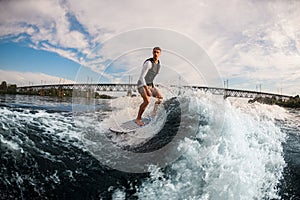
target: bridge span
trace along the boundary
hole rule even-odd
[[[211,87],[195,86],[184,86],[185,89],[190,89],[194,91],[201,91],[206,93],[207,92],[217,95],[223,95],[225,99],[226,98],[228,97],[245,98],[254,98],[259,97],[266,98],[277,98],[275,99],[280,100],[278,99],[287,100],[293,97],[292,96],[286,95],[277,94],[273,93],[262,92],[247,90],[232,89],[224,88]]]
[[[127,92],[131,94],[133,92],[137,92],[137,88],[136,84],[91,84],[77,83],[75,84],[61,84],[43,85],[39,85],[25,86],[17,87],[17,91],[20,93],[25,93],[31,91],[38,92],[41,96],[46,91],[52,90],[56,90],[62,93],[65,91],[69,91],[71,90],[93,92],[97,91],[108,92]],[[183,92],[189,90],[196,91],[194,92],[200,91],[206,93],[210,93],[216,95],[223,95],[225,99],[229,97],[246,98],[254,98],[259,97],[266,98],[264,97],[286,100],[290,99],[292,96],[278,94],[246,90],[233,89],[212,87],[200,86],[178,86],[172,85],[174,86],[170,86],[170,89],[176,91],[181,91]],[[157,87],[164,87],[158,84]]]

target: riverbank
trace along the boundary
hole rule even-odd
[[[39,96],[60,97],[71,97],[75,95],[77,97],[93,98],[100,99],[111,99],[116,98],[116,97],[105,94],[101,94],[97,92],[88,90],[77,90],[73,91],[73,89],[63,89],[60,87],[54,87],[49,89],[43,89],[17,90],[17,88],[18,88],[16,84],[7,84],[6,80],[1,82],[0,87],[0,94],[19,95],[34,95]]]
[[[252,103],[257,102],[272,105],[277,105],[282,107],[291,108],[300,108],[300,98],[298,94],[297,96],[293,97],[288,100],[284,101],[280,99],[279,100],[275,98],[271,98],[265,97],[266,98],[260,97],[259,97],[249,100],[248,103]]]

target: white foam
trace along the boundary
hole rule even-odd
[[[4,135],[0,134],[1,142],[2,142],[8,145],[13,149],[17,150],[21,149],[23,153],[22,144],[31,145],[34,149],[35,143],[21,130],[25,130],[30,126],[36,127],[44,131],[37,134],[49,134],[63,138],[76,138],[80,139],[81,137],[80,131],[76,131],[74,127],[72,127],[72,117],[68,117],[64,116],[59,113],[48,113],[43,110],[37,110],[36,109],[34,113],[27,109],[22,110],[22,112],[8,109],[6,108],[0,108],[0,121],[4,123],[2,125],[7,132],[5,135],[9,136],[10,139],[4,138]],[[11,126],[17,134],[11,134],[10,132]],[[51,156],[46,153],[40,150],[45,156]]]
[[[252,104],[233,102],[226,100],[217,99],[209,95],[204,96],[200,95],[197,101],[193,101],[199,109],[199,114],[205,114],[205,118],[208,119],[208,124],[201,126],[197,137],[204,142],[199,143],[197,140],[186,139],[182,142],[179,148],[183,153],[183,157],[171,165],[172,171],[164,175],[159,169],[152,170],[152,175],[148,180],[144,181],[137,193],[140,199],[250,199],[277,198],[277,193],[276,186],[281,178],[285,164],[283,156],[283,149],[281,144],[285,141],[286,134],[280,131],[280,128],[275,125],[275,119],[284,119],[286,115],[285,110],[276,106],[271,106],[259,104]]]
[[[0,143],[4,144],[9,148],[12,150],[16,151],[20,150],[21,154],[22,153],[24,152],[22,148],[16,143],[15,142],[4,139],[2,135],[0,135]]]
[[[123,190],[117,189],[113,192],[112,197],[112,199],[117,200],[122,200],[126,199],[126,194]]]

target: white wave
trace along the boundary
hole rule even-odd
[[[44,110],[34,110],[34,111],[27,109],[17,110],[4,108],[0,108],[0,124],[5,131],[6,132],[0,133],[1,142],[11,146],[11,148],[16,150],[21,149],[23,153],[22,147],[30,145],[32,148],[36,148],[35,142],[26,134],[27,131],[31,131],[31,129],[35,129],[40,130],[35,134],[41,139],[41,143],[46,143],[46,141],[42,139],[41,135],[51,135],[52,138],[58,138],[66,140],[71,140],[75,138],[80,140],[81,136],[80,131],[76,130],[76,127],[72,126],[73,121],[72,116],[68,117],[64,116],[59,113],[48,113]],[[39,149],[40,153],[49,158],[49,159],[53,159],[50,154]]]
[[[4,139],[2,135],[0,135],[0,144],[1,142],[3,146],[4,145],[11,149],[12,150],[16,151],[20,151],[22,153],[24,152],[22,148],[15,142]]]
[[[199,132],[196,138],[203,142],[186,138],[179,147],[183,153],[182,158],[178,160],[171,165],[171,169],[164,173],[159,169],[152,168],[151,176],[148,180],[144,181],[142,185],[138,190],[137,194],[140,199],[249,199],[278,198],[276,186],[282,177],[283,168],[285,167],[282,144],[285,140],[286,136],[275,124],[275,119],[283,119],[287,116],[285,110],[277,106],[273,106],[258,104],[250,104],[217,99],[213,96],[207,95],[199,95],[197,101],[193,101],[200,114],[205,114],[209,124],[200,126]]]

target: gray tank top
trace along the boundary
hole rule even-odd
[[[159,60],[157,64],[156,64],[153,59],[154,58],[151,58],[147,59],[144,63],[148,61],[151,61],[152,65],[152,66],[148,71],[145,77],[146,84],[152,84],[154,79],[159,72],[160,68],[160,64]]]

